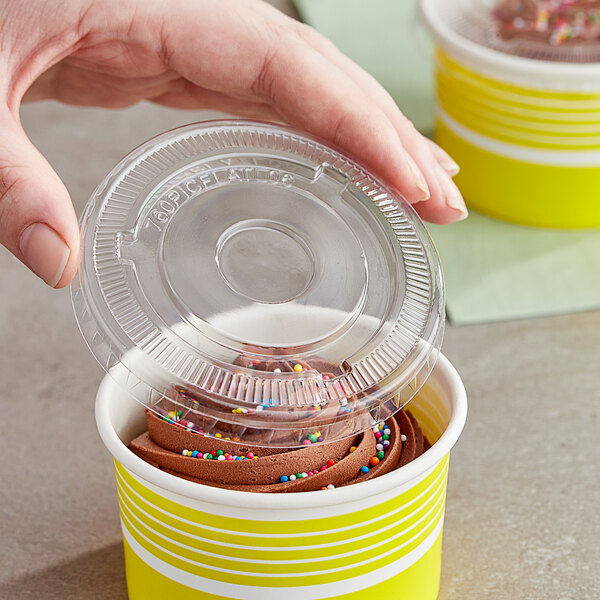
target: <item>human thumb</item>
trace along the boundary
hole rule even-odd
[[[66,286],[72,279],[76,271],[79,257],[79,231],[76,216],[68,192],[59,177],[27,137],[21,126],[9,111],[0,111],[0,242],[49,286],[57,288]]]

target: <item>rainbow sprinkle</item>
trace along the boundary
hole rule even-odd
[[[600,2],[593,0],[586,2],[579,0],[536,0],[531,10],[520,10],[521,4],[516,3],[517,9],[509,2],[505,0],[498,4],[493,13],[502,23],[507,30],[529,32],[547,35],[548,43],[557,46],[575,38],[587,41],[600,39],[600,29],[599,25],[600,13]]]
[[[251,452],[246,453],[246,455],[233,455],[225,452],[221,449],[211,452],[204,453],[196,450],[192,451],[184,449],[181,455],[188,457],[209,460],[229,461],[236,460],[250,460],[259,458]]]

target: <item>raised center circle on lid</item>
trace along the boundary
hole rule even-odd
[[[279,222],[265,219],[251,219],[241,221],[231,226],[222,233],[217,242],[215,258],[220,274],[232,290],[254,301],[269,304],[289,302],[301,296],[310,286],[316,271],[315,258],[307,242],[298,232]]]

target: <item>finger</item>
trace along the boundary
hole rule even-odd
[[[439,210],[438,219],[445,220],[449,214],[454,214],[458,202],[455,191],[455,185],[450,181],[450,177],[458,172],[458,166],[442,149],[419,133],[412,124],[401,112],[392,98],[374,78],[337,49],[329,40],[310,27],[298,23],[298,31],[301,37],[314,47],[327,59],[331,61],[356,81],[376,105],[380,108],[393,124],[401,139],[404,146],[413,158],[426,179],[431,195],[428,202],[432,205],[427,212],[433,214]],[[444,202],[451,197],[452,206],[446,207]],[[436,168],[438,164],[442,167],[442,171]]]
[[[432,192],[430,199],[416,210],[425,220],[436,223],[448,223],[466,218],[468,214],[463,198],[451,177],[435,158],[426,141],[415,129],[411,122],[404,118],[404,122],[398,123],[397,127],[406,147],[423,173]]]
[[[269,104],[287,122],[339,147],[372,169],[394,186],[410,202],[420,202],[430,197],[425,178],[403,146],[397,133],[387,117],[345,73],[330,63],[324,63],[322,55],[302,41],[283,19],[261,22],[240,3],[227,2],[227,7],[237,6],[239,13],[235,11],[224,20],[212,19],[210,29],[203,30],[203,35],[182,35],[184,30],[196,21],[191,13],[186,15],[184,9],[194,12],[196,4],[185,4],[176,19],[168,19],[163,30],[164,49],[162,53],[169,58],[169,66],[198,86],[229,95]],[[228,33],[236,25],[239,34],[233,41]],[[205,58],[201,61],[197,60],[198,55]],[[242,16],[242,23],[235,22]]]
[[[151,100],[154,102],[163,105],[185,109],[197,109],[200,105],[204,108],[216,109],[246,117],[260,119],[281,120],[281,116],[265,103],[254,103],[247,100],[239,100],[226,95],[201,88],[189,83],[185,91],[168,93]],[[426,213],[430,222],[451,222],[457,219],[461,215],[455,215],[455,211],[447,209],[444,193],[436,189],[436,196],[444,198],[441,208],[434,203],[418,203],[417,208],[428,206]]]
[[[438,163],[452,178],[460,171],[460,166],[451,158],[449,154],[442,149],[438,144],[427,138],[425,139],[432,153],[435,157]]]
[[[302,43],[291,40],[266,64],[254,90],[258,97],[267,98],[288,123],[305,130],[341,148],[385,178],[410,202],[414,203],[429,199],[430,192],[425,179],[413,159],[403,146],[391,123],[379,109],[371,104],[361,90],[342,72],[330,64],[324,66],[321,54]]]
[[[468,216],[468,212],[466,208],[461,194],[455,183],[448,177],[449,183],[444,188],[443,202],[435,203],[431,201],[420,203],[414,207],[418,213],[424,220],[437,224],[448,224],[456,221],[465,220]],[[435,168],[442,172],[442,167],[436,163]]]
[[[63,287],[71,281],[77,269],[79,253],[79,231],[76,217],[66,188],[47,162],[27,138],[19,123],[7,111],[0,115],[0,242],[37,275],[52,287]]]

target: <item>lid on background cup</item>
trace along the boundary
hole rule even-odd
[[[425,15],[431,15],[431,11],[437,12],[437,17],[459,35],[478,44],[504,53],[537,60],[572,63],[591,63],[600,62],[600,0],[421,0]]]
[[[168,412],[206,434],[251,438],[256,445],[298,447],[311,433],[330,441],[361,432],[397,411],[416,394],[436,362],[443,332],[444,302],[439,260],[430,238],[412,207],[352,160],[311,137],[274,125],[235,120],[193,124],[162,134],[134,150],[111,171],[92,196],[82,217],[82,260],[72,297],[80,329],[94,356],[109,373],[140,402],[168,418]]]

